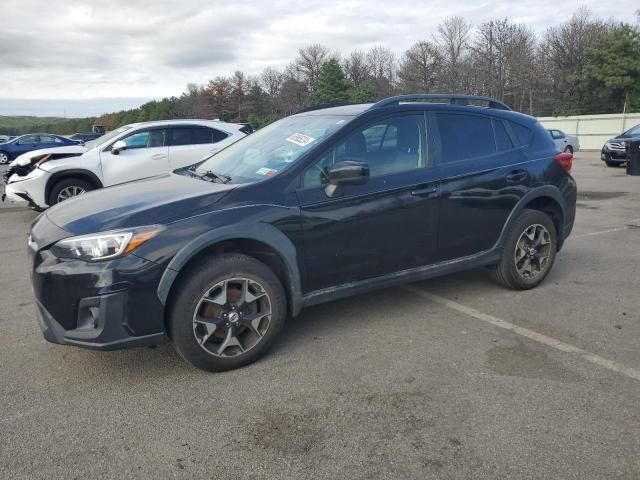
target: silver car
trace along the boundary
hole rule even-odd
[[[575,136],[566,134],[562,131],[557,129],[548,129],[549,132],[556,145],[560,151],[573,153],[578,151],[580,147],[578,138]]]

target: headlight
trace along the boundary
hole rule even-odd
[[[127,230],[113,231],[67,238],[58,242],[51,247],[51,252],[59,258],[75,258],[90,261],[98,261],[114,259],[126,255],[162,231],[165,227],[158,225],[142,227]]]

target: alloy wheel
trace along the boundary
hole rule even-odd
[[[526,279],[531,279],[541,274],[546,269],[551,253],[551,240],[549,230],[544,226],[537,223],[526,228],[520,236],[516,244],[514,255],[514,262],[517,270],[520,276]]]
[[[230,278],[219,282],[207,290],[198,303],[193,316],[193,332],[196,340],[200,347],[210,354],[217,357],[234,357],[245,353],[258,345],[270,327],[272,310],[269,296],[264,288],[256,281],[246,278]]]
[[[5,164],[9,162],[9,158],[7,154],[3,152],[0,152],[0,164]]]
[[[82,187],[78,186],[72,186],[74,185],[63,188],[58,194],[57,199],[58,203],[73,197],[86,193],[86,191]]]

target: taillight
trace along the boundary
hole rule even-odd
[[[562,152],[554,156],[554,160],[558,162],[566,172],[570,172],[572,167],[573,153],[567,152]]]

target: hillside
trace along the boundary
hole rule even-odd
[[[0,116],[0,134],[15,135],[32,132],[50,132],[64,134],[70,134],[81,131],[90,131],[95,118],[73,118],[73,119],[58,117],[13,116]]]

